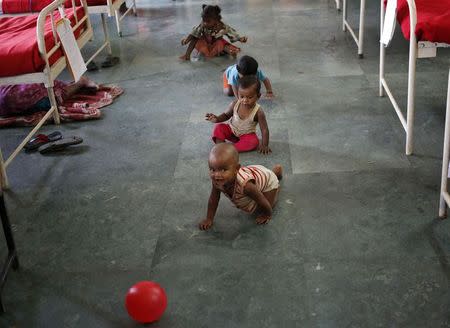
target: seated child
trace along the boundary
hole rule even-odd
[[[222,22],[220,13],[221,11],[220,7],[216,5],[203,5],[202,15],[202,23],[193,29],[189,35],[181,40],[181,44],[184,45],[189,44],[186,53],[180,57],[180,59],[189,61],[191,53],[195,47],[199,53],[203,54],[206,57],[213,57],[218,56],[224,53],[228,53],[234,57],[240,52],[240,48],[237,47],[224,40],[225,35],[229,38],[231,42],[235,42],[239,41],[244,43],[247,41],[247,37],[243,36],[241,37],[233,28]]]
[[[228,96],[237,96],[237,88],[239,79],[244,76],[251,75],[256,75],[259,81],[263,83],[266,89],[266,98],[271,100],[274,96],[272,88],[270,81],[263,73],[258,67],[258,63],[253,57],[247,56],[243,56],[239,59],[237,64],[230,66],[226,69],[223,75],[223,86],[224,94]]]
[[[206,113],[206,120],[214,123],[218,123],[214,127],[212,138],[215,143],[222,143],[228,140],[232,142],[239,153],[258,149],[260,153],[267,154],[271,152],[269,145],[269,131],[264,112],[257,103],[260,96],[260,83],[256,76],[245,76],[239,80],[238,93],[238,99],[233,101],[229,106],[227,111],[217,116],[211,113]],[[259,122],[262,138],[262,142],[260,145],[256,131],[256,126]],[[228,120],[226,123],[220,123]]]
[[[231,145],[222,143],[214,146],[209,155],[209,167],[210,177],[212,181],[212,187],[208,203],[207,216],[204,220],[199,223],[200,230],[208,230],[213,224],[214,217],[219,203],[221,193],[224,193],[236,207],[246,212],[256,214],[256,224],[267,224],[271,219],[272,215],[272,211],[276,203],[280,189],[279,182],[282,177],[282,169],[281,165],[276,165],[270,170],[260,165],[251,165],[244,167],[239,164],[239,155],[235,148]]]

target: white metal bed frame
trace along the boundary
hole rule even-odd
[[[344,32],[349,31],[358,48],[358,54],[359,58],[363,58],[364,36],[365,13],[366,4],[365,6],[365,0],[360,0],[360,12],[359,25],[358,36],[357,36],[347,19],[347,0],[343,0],[343,14],[342,27]],[[340,0],[335,0],[338,1]]]
[[[59,124],[60,120],[53,88],[55,79],[63,71],[66,66],[66,60],[63,55],[51,66],[49,62],[50,57],[57,51],[62,49],[61,42],[57,40],[56,25],[54,13],[57,9],[63,13],[63,4],[65,0],[56,0],[41,11],[37,19],[36,36],[38,46],[40,54],[45,63],[45,66],[42,72],[38,72],[6,77],[0,77],[0,85],[22,84],[43,83],[47,89],[51,107],[46,114],[10,155],[5,161],[0,148],[0,188],[5,190],[8,186],[8,181],[6,171],[7,168],[26,144],[48,119],[52,115],[55,123]],[[93,37],[93,32],[85,0],[82,0],[85,14],[81,19],[78,19],[78,15],[74,13],[75,19],[75,24],[72,28],[74,31],[83,24],[87,24],[84,30],[77,39],[78,46],[81,48]],[[48,16],[50,16],[55,44],[50,50],[46,51],[45,37],[45,23]],[[75,2],[72,0],[72,10],[76,11]]]
[[[101,13],[102,26],[104,37],[104,41],[100,47],[97,50],[86,62],[87,65],[92,62],[93,59],[106,48],[107,54],[112,57],[112,52],[111,43],[109,38],[109,34],[107,26],[105,14],[107,14],[108,6],[97,6],[91,7],[87,6],[89,14],[94,13]],[[1,13],[0,17],[11,17],[24,16],[37,13],[33,12],[25,12],[23,13],[7,14]],[[106,0],[109,2],[112,0]],[[72,6],[74,5],[72,2]],[[93,35],[91,39],[93,39]]]
[[[113,0],[106,0],[106,5],[102,5],[88,6],[89,14],[101,14],[102,24],[105,37],[105,44],[108,43],[108,49],[111,56],[111,52],[109,42],[109,38],[108,33],[106,28],[105,13],[110,17],[115,16],[116,28],[119,36],[122,37],[121,27],[120,23],[127,14],[132,10],[134,15],[137,15],[136,9],[136,5],[135,0],[132,0],[132,7],[128,8],[121,16],[119,8],[122,4],[127,2],[124,0],[116,0],[114,3]],[[4,14],[0,12],[0,16],[6,17],[27,15],[31,13]]]
[[[111,0],[107,0],[107,4],[105,5],[93,6],[89,6],[89,12],[95,14],[102,14],[102,23],[104,20],[104,14],[106,14],[110,17],[114,16],[116,24],[117,32],[120,37],[122,37],[121,25],[120,23],[127,14],[132,11],[135,16],[137,15],[136,8],[136,4],[135,0],[132,0],[132,6],[129,8],[121,15],[119,9],[122,4],[127,2],[124,0],[117,0],[114,2]]]
[[[340,0],[335,0],[336,6],[336,8],[339,12],[341,8],[340,7]]]
[[[444,47],[450,47],[450,44],[422,41],[418,42],[414,31],[416,30],[417,16],[416,6],[414,0],[407,0],[410,17],[410,27],[409,54],[407,104],[406,119],[403,114],[387,83],[385,76],[385,64],[386,50],[382,43],[380,43],[380,56],[379,79],[379,96],[382,97],[385,90],[406,133],[406,142],[405,149],[406,155],[411,155],[413,151],[413,133],[414,123],[415,101],[415,90],[416,62],[417,58],[424,58],[435,57],[437,53],[437,48]],[[380,27],[380,35],[382,34],[384,23],[385,9],[384,0],[381,0]],[[392,2],[397,0],[388,0]]]
[[[450,155],[450,69],[449,71],[448,87],[447,96],[446,112],[445,127],[444,139],[443,152],[442,169],[441,184],[440,194],[439,217],[443,219],[446,215],[447,209],[450,205],[450,195],[447,189],[448,174],[448,170]]]

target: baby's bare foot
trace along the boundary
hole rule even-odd
[[[271,219],[271,217],[267,216],[258,216],[256,219],[256,223],[260,225],[265,224],[267,224]]]
[[[283,169],[281,165],[280,164],[276,164],[272,169],[272,170],[275,174],[277,176],[278,180],[281,180],[283,175]]]

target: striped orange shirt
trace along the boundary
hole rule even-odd
[[[249,213],[253,213],[257,207],[256,202],[245,194],[244,191],[245,185],[250,181],[254,182],[260,192],[267,192],[279,188],[279,182],[274,172],[261,165],[250,165],[245,167],[244,166],[240,168],[237,174],[234,192],[232,197],[229,197],[225,192],[225,194],[237,208]]]

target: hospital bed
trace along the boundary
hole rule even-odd
[[[132,11],[136,16],[136,5],[135,0],[132,0],[132,6],[126,10],[122,15],[119,9],[122,4],[126,3],[126,0],[87,0],[88,9],[90,14],[101,14],[103,26],[105,23],[105,15],[111,17],[115,17],[117,31],[119,36],[122,36],[121,25],[120,23],[126,15]],[[42,10],[46,6],[52,2],[51,0],[0,0],[0,15],[14,15],[32,12],[36,13]],[[66,8],[71,6],[71,0],[66,0],[65,4]],[[80,6],[80,1],[76,0],[76,5]],[[105,38],[107,38],[107,32],[104,28]]]
[[[379,91],[379,95],[383,96],[385,92],[388,96],[406,133],[406,142],[405,151],[408,156],[413,153],[413,138],[415,99],[416,62],[418,58],[436,57],[438,48],[450,47],[450,0],[431,1],[427,0],[388,0],[391,1],[397,1],[397,8],[396,17],[405,38],[409,40],[408,90],[407,93],[407,102],[406,117],[405,117],[388,84],[385,77],[386,48],[380,41]],[[381,0],[380,27],[380,36],[384,28],[385,18],[385,0]]]
[[[0,148],[0,188],[5,189],[8,185],[6,170],[24,146],[51,116],[56,124],[60,123],[54,91],[54,81],[62,71],[66,68],[67,64],[61,43],[57,36],[56,29],[56,24],[59,18],[63,15],[70,20],[70,24],[80,49],[92,38],[93,33],[87,10],[86,2],[82,0],[82,6],[73,6],[69,8],[62,7],[65,0],[55,0],[38,14],[13,17],[0,17],[0,85],[43,83],[47,89],[51,107],[46,114],[5,161]]]
[[[448,184],[447,186],[448,178],[448,172],[450,153],[450,69],[449,71],[448,87],[447,96],[446,114],[445,125],[444,142],[443,149],[443,153],[441,182],[440,197],[439,213],[439,217],[443,218],[446,216],[447,208],[450,204],[450,195],[448,191]]]

